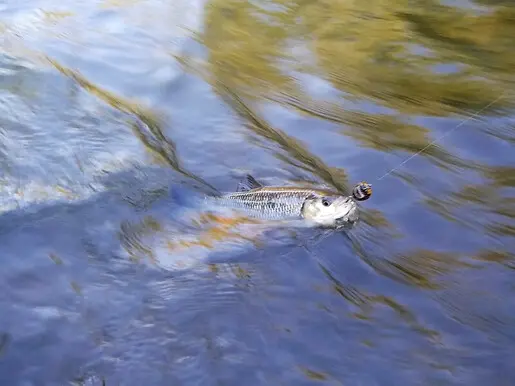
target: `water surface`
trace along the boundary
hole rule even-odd
[[[6,0],[0,9],[0,383],[8,385],[428,385],[509,385],[514,378],[515,296],[515,136],[513,112],[515,7],[506,1],[379,1],[231,0],[191,1],[135,0],[102,1]],[[195,208],[190,198],[235,189],[239,178],[248,172],[265,184],[325,185],[346,194],[354,183],[365,180],[373,184],[373,197],[362,204],[362,222],[347,234],[294,229],[264,230],[245,218],[215,215]]]

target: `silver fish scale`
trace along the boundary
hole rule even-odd
[[[263,217],[276,219],[301,216],[302,207],[306,198],[313,195],[318,196],[315,191],[307,190],[256,190],[258,191],[232,193],[220,197],[217,201],[225,207],[237,209],[242,209],[260,217]]]

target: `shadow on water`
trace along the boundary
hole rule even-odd
[[[4,382],[15,380],[23,373],[26,379],[63,380],[84,372],[84,383],[100,378],[97,374],[110,374],[109,381],[124,380],[132,371],[137,383],[150,376],[153,384],[163,377],[180,382],[190,382],[198,379],[199,373],[189,371],[184,356],[211,355],[203,342],[210,339],[206,326],[211,329],[232,324],[231,314],[245,315],[246,304],[238,300],[247,293],[249,285],[259,285],[262,281],[259,264],[247,263],[239,264],[222,262],[209,265],[191,250],[198,244],[205,249],[214,250],[233,236],[236,240],[251,236],[248,231],[239,236],[232,231],[239,220],[214,218],[194,210],[188,215],[165,191],[175,188],[168,173],[150,169],[130,173],[110,174],[97,183],[111,186],[109,190],[98,193],[89,199],[78,202],[47,205],[29,214],[24,209],[5,213],[0,216],[3,264],[11,269],[3,275],[0,304],[4,312],[1,322],[15,337],[14,345],[9,334],[1,333],[0,355],[6,359],[0,363],[0,378]],[[64,361],[66,367],[55,366],[55,362],[64,346],[74,350]],[[155,190],[147,186],[149,179],[160,182],[165,190],[156,198]],[[160,366],[163,356],[174,365],[167,370]],[[181,187],[178,194],[195,195],[194,190]],[[215,342],[213,350],[224,350],[224,342]],[[29,351],[36,338],[38,347]],[[184,368],[184,375],[177,374],[178,368]],[[251,327],[254,322],[249,320],[243,325]],[[127,186],[138,195],[133,197]],[[226,339],[232,343],[229,330]]]
[[[26,205],[0,214],[0,247],[4,267],[0,287],[0,344],[0,381],[9,385],[17,377],[44,382],[68,380],[80,374],[96,374],[96,384],[203,384],[207,385],[268,384],[502,384],[513,377],[515,237],[514,79],[515,5],[505,1],[399,1],[213,0],[204,2],[107,2],[101,7],[71,3],[72,13],[59,16],[47,9],[19,17],[17,11],[0,10],[0,33],[42,50],[36,54],[12,44],[0,48],[15,55],[0,59],[1,155],[6,166],[5,195],[15,191],[13,158],[21,170],[24,147],[40,153],[68,133],[69,119],[82,131],[105,125],[107,131],[88,138],[94,150],[113,151],[103,140],[133,136],[149,157],[114,172],[94,173],[96,191],[76,201]],[[362,204],[362,222],[349,233],[294,232],[290,229],[265,230],[247,219],[217,215],[185,204],[189,199],[235,186],[234,169],[245,169],[260,179],[288,184],[326,185],[347,194],[354,183],[363,180],[373,184],[373,197]],[[172,14],[187,19],[192,13],[201,18],[196,28],[177,29]],[[77,87],[56,96],[42,85],[70,80]],[[99,108],[98,104],[122,114],[124,126]],[[81,98],[83,92],[99,100],[78,119],[90,100]],[[69,156],[33,158],[63,164]],[[31,176],[46,172],[31,160]],[[56,120],[56,139],[45,142]],[[44,115],[47,98],[56,113]],[[35,72],[44,80],[30,88]],[[51,75],[37,66],[51,63]],[[77,383],[93,383],[86,375]]]

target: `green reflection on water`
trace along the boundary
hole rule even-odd
[[[510,165],[491,166],[473,155],[459,155],[446,144],[426,147],[443,132],[434,133],[421,118],[439,118],[448,131],[468,117],[455,133],[456,138],[466,138],[471,133],[494,137],[500,142],[515,144],[515,131],[512,124],[492,124],[494,118],[505,117],[515,105],[512,91],[515,71],[515,56],[512,52],[515,33],[515,4],[504,1],[472,1],[483,9],[445,5],[436,0],[407,1],[403,0],[343,1],[276,0],[270,1],[211,0],[206,7],[204,29],[196,38],[208,50],[205,62],[186,56],[176,57],[184,67],[205,79],[236,113],[246,129],[266,143],[278,144],[270,151],[287,166],[293,166],[318,180],[342,190],[348,189],[347,171],[330,166],[310,151],[310,147],[277,127],[272,127],[258,112],[265,104],[275,103],[306,116],[335,124],[340,133],[363,147],[385,153],[399,153],[398,158],[388,155],[388,164],[376,174],[381,175],[421,149],[426,148],[420,157],[431,163],[431,171],[450,183],[439,190],[415,168],[401,168],[388,176],[420,195],[420,202],[442,221],[476,231],[478,240],[487,237],[492,241],[489,248],[481,248],[475,253],[436,250],[439,240],[434,240],[435,250],[415,248],[400,251],[396,249],[394,237],[403,236],[380,210],[365,210],[358,236],[350,239],[358,256],[378,273],[393,280],[436,293],[454,288],[458,279],[453,273],[464,275],[481,268],[480,262],[497,264],[513,270],[515,257],[509,248],[515,235],[514,189],[515,173]],[[334,290],[348,300],[367,304],[367,311],[381,303],[399,311],[403,315],[411,315],[407,307],[405,314],[396,308],[395,300],[383,295],[365,296],[330,278],[335,284]],[[305,75],[323,80],[328,93],[313,92],[303,82]],[[471,175],[482,181],[470,183]]]
[[[408,156],[427,146],[432,140],[430,129],[415,121],[416,117],[431,117],[466,118],[482,108],[481,119],[506,114],[514,105],[512,94],[515,57],[511,52],[515,27],[515,6],[507,2],[476,2],[489,7],[480,13],[476,9],[441,4],[437,0],[403,1],[329,1],[281,0],[256,2],[212,0],[206,8],[204,32],[197,37],[208,50],[207,62],[195,65],[196,72],[203,75],[245,121],[249,128],[264,139],[279,143],[289,156],[280,155],[284,161],[304,168],[325,182],[341,188],[346,181],[332,179],[331,168],[278,128],[271,128],[261,120],[256,120],[256,107],[249,107],[241,102],[244,98],[251,104],[273,101],[311,116],[341,125],[341,133],[354,139],[361,145],[384,152],[401,151]],[[407,184],[424,193],[426,205],[446,219],[462,220],[468,227],[470,223],[463,211],[456,211],[456,205],[475,204],[478,210],[499,215],[511,221],[482,222],[481,232],[511,237],[514,233],[510,205],[514,199],[511,195],[499,196],[499,175],[510,187],[510,168],[493,168],[474,159],[463,159],[442,145],[428,147],[421,155],[443,170],[458,174],[468,169],[490,180],[493,174],[498,176],[496,186],[476,186],[473,190],[459,179],[454,191],[436,194],[426,187],[424,182],[405,173],[396,174]],[[336,98],[313,96],[303,86],[298,74],[309,74],[326,80],[332,85]],[[486,125],[480,129],[504,141],[514,142],[515,130],[505,127],[500,131]],[[355,102],[371,102],[379,107],[377,112],[364,111]],[[471,127],[464,124],[459,135],[464,136]],[[421,285],[429,280],[420,278],[413,281]],[[192,62],[183,57],[181,61],[192,66]]]

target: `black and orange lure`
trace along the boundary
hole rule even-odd
[[[363,201],[369,199],[372,194],[372,185],[368,183],[364,182],[360,182],[360,183],[356,185],[352,191],[352,196],[358,201]]]

